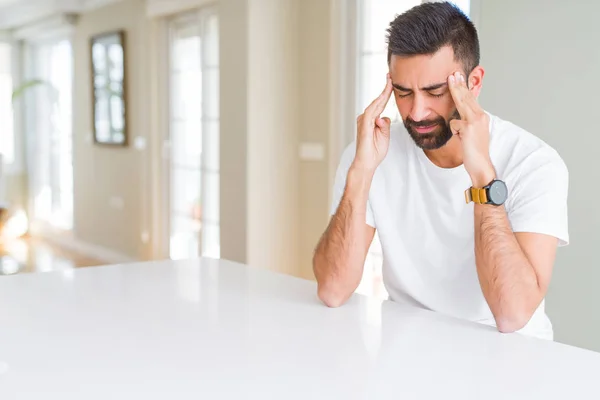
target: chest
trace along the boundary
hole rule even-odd
[[[385,168],[378,172],[373,181],[369,198],[377,227],[382,237],[393,237],[397,241],[401,241],[410,249],[425,251],[433,247],[441,256],[445,253],[452,253],[473,247],[474,225],[473,204],[465,202],[464,192],[471,184],[470,178],[463,167],[447,170],[432,170],[416,160],[405,160],[392,168]]]

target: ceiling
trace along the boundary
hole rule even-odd
[[[7,30],[25,26],[25,25],[39,21],[54,15],[68,13],[78,13],[99,7],[118,0],[0,0],[0,30]]]

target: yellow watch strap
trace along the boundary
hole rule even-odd
[[[471,202],[471,201],[478,204],[485,204],[488,202],[486,190],[481,188],[475,188],[471,187],[465,191],[465,199],[467,204]]]

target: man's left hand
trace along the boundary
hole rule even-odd
[[[474,95],[468,88],[463,73],[457,72],[448,78],[448,85],[453,99],[461,119],[454,119],[450,121],[450,127],[453,133],[459,137],[461,141],[463,150],[463,162],[466,170],[470,176],[474,187],[482,188],[490,183],[495,177],[495,171],[489,155],[489,117],[478,103]]]

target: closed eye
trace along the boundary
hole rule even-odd
[[[449,92],[445,91],[444,92],[438,93],[427,92],[428,95],[435,98],[440,98],[447,94]],[[412,92],[405,92],[397,91],[397,94],[398,98],[405,98],[410,96],[414,93]]]
[[[447,92],[438,93],[434,93],[428,92],[429,95],[433,97],[438,98],[443,97]]]

